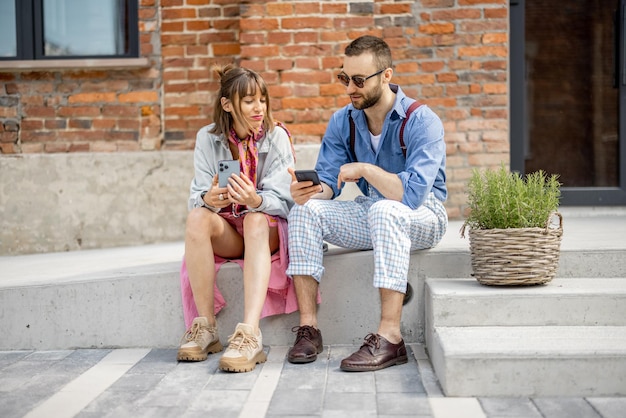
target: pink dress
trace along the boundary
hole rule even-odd
[[[288,250],[288,244],[287,221],[277,217],[280,243],[279,250],[272,255],[270,277],[267,295],[264,306],[261,313],[261,317],[295,312],[298,308],[293,280],[285,273],[289,263]],[[183,311],[186,329],[190,327],[194,318],[198,316],[189,280],[185,259],[183,258],[180,275]],[[227,303],[218,288],[216,279],[214,291],[214,313],[217,314]],[[231,261],[236,263],[243,269],[243,259],[225,259],[215,255],[215,264],[216,274],[224,263]]]

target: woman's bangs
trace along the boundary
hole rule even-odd
[[[257,82],[254,78],[248,77],[242,77],[238,85],[237,92],[240,100],[241,99],[247,96],[250,96],[254,97],[256,95],[258,86]]]

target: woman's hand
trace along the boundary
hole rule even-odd
[[[216,175],[213,179],[211,190],[206,194],[204,199],[208,205],[220,209],[229,206],[231,203],[228,197],[228,192],[227,188],[222,188],[218,187],[218,178]]]
[[[227,186],[229,202],[235,203],[253,208],[258,208],[262,202],[262,198],[257,194],[256,187],[246,176],[239,175],[239,176],[232,175],[229,179],[229,183]]]

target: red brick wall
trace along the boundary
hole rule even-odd
[[[297,143],[320,143],[330,113],[348,102],[344,88],[335,81],[345,45],[357,36],[367,33],[383,37],[392,47],[395,66],[394,80],[410,95],[428,104],[439,114],[445,124],[448,156],[449,213],[451,217],[460,217],[465,202],[464,187],[473,167],[495,166],[508,159],[508,0],[325,1],[247,1],[236,3],[229,0],[140,0],[142,55],[151,58],[153,65],[150,69],[131,71],[77,71],[0,74],[0,139],[0,149],[4,153],[176,149],[193,149],[196,129],[210,122],[212,95],[216,88],[215,78],[209,69],[212,64],[234,62],[260,71],[271,87],[272,107],[276,117],[288,125]]]
[[[122,70],[75,69],[55,71],[43,71],[0,72],[0,154],[36,153],[120,151],[157,149],[161,146],[162,128],[161,124],[160,63],[158,44],[158,10],[156,0],[140,0],[139,14],[140,46],[141,55],[150,58],[152,67],[144,69]]]
[[[219,88],[210,69],[213,64],[224,64],[238,61],[240,50],[239,40],[240,34],[240,4],[229,0],[160,0],[161,8],[161,48],[163,63],[164,145],[165,149],[193,149],[197,129],[211,122],[213,93]]]

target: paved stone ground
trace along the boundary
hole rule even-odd
[[[199,363],[177,363],[175,349],[87,349],[52,351],[0,351],[0,418],[27,417],[63,418],[75,416],[81,418],[104,417],[318,417],[368,417],[501,418],[585,418],[589,417],[622,418],[626,416],[626,398],[448,398],[443,395],[422,345],[411,344],[409,363],[375,372],[348,373],[338,370],[340,360],[359,348],[355,346],[327,346],[316,362],[306,365],[292,365],[285,360],[288,347],[265,347],[269,361],[248,373],[224,373],[217,369],[219,355],[211,355],[207,361]]]

